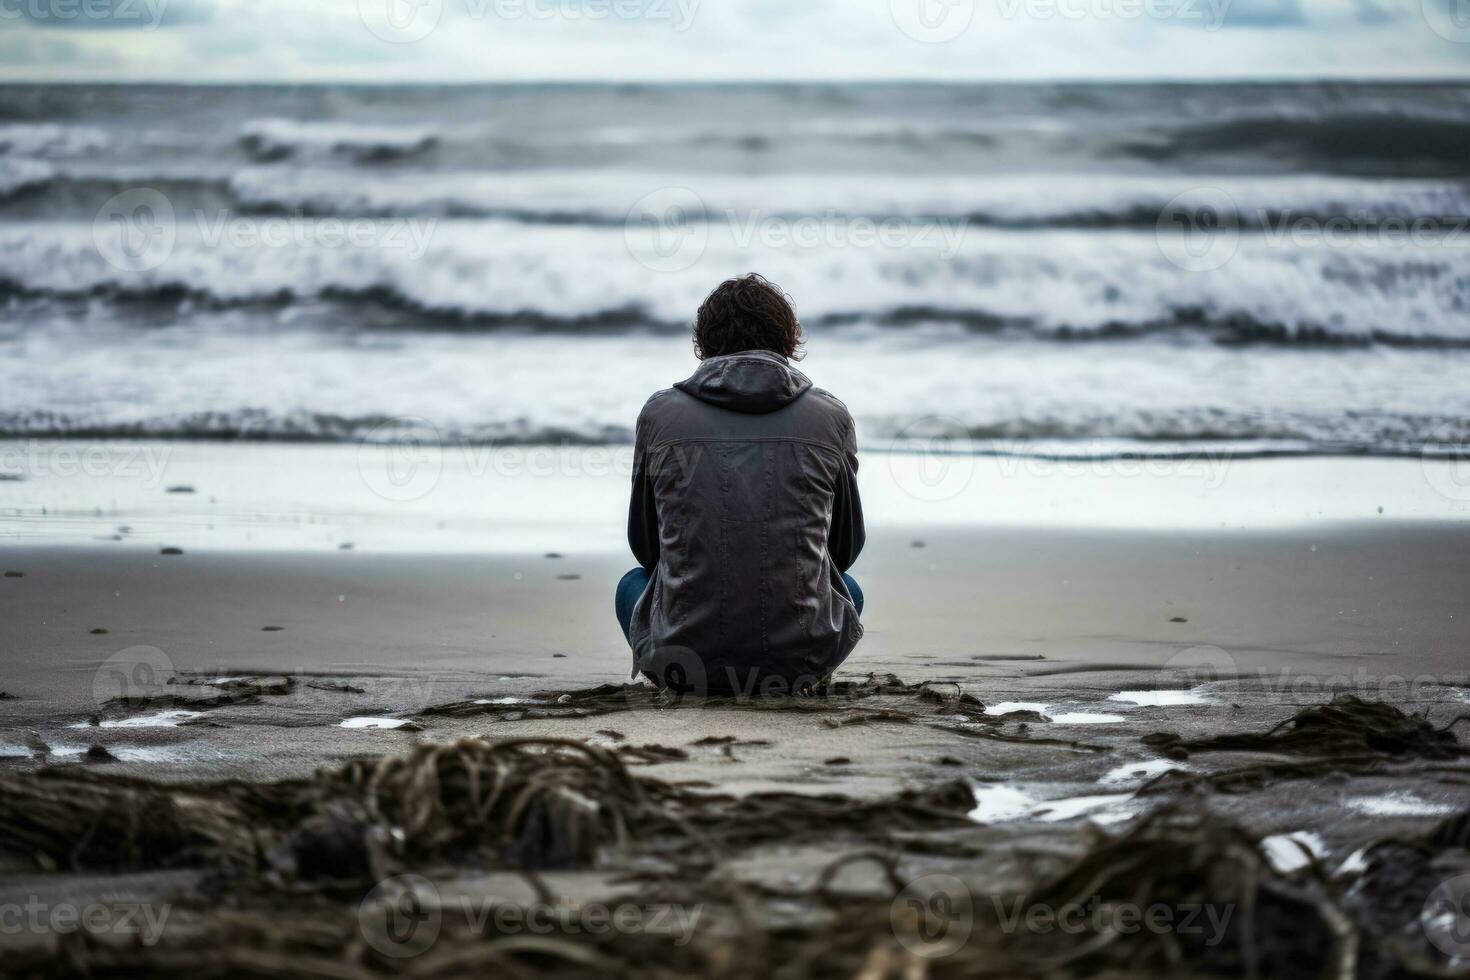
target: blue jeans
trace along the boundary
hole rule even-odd
[[[631,642],[630,633],[631,618],[635,606],[650,581],[650,573],[641,567],[636,567],[624,575],[618,584],[615,595],[615,612],[626,639]],[[842,577],[848,589],[860,617],[864,606],[863,592],[857,583],[848,573],[842,573]]]

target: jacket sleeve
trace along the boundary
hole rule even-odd
[[[855,563],[865,543],[865,528],[861,501],[857,483],[858,462],[855,429],[850,420],[842,470],[836,488],[829,538],[829,551],[839,570],[845,572]]]
[[[650,571],[656,566],[659,554],[659,533],[653,481],[648,471],[647,449],[644,437],[644,428],[641,417],[637,430],[628,523],[628,541],[632,552],[641,567]]]

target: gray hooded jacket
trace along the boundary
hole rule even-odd
[[[655,681],[711,691],[752,690],[774,678],[785,684],[822,680],[845,660],[864,632],[841,574],[854,563],[865,541],[857,478],[855,426],[845,406],[773,352],[754,351],[706,359],[690,378],[650,397],[638,419],[628,534],[633,553],[652,578],[632,614],[631,631],[635,674],[641,671]]]

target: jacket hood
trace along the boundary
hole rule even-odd
[[[703,402],[730,410],[750,414],[764,414],[784,408],[806,393],[813,383],[803,374],[791,367],[787,360],[774,352],[764,351],[748,351],[706,359],[689,378],[674,385],[678,389]]]

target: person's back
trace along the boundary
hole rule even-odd
[[[846,573],[864,544],[864,528],[856,481],[856,439],[852,420],[844,405],[789,365],[801,342],[800,326],[785,296],[757,275],[722,283],[700,308],[694,342],[702,363],[690,378],[652,396],[638,418],[629,542],[641,567],[629,573],[618,588],[617,611],[633,650],[634,668],[659,684],[710,692],[776,693],[820,682],[847,657],[862,635],[860,590]]]

